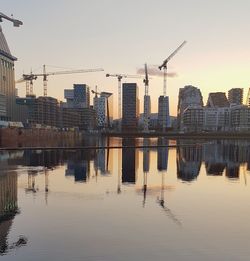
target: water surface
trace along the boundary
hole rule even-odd
[[[0,260],[85,260],[89,261],[156,260],[250,260],[250,242],[250,191],[248,183],[250,182],[250,143],[243,141],[168,141],[162,138],[151,140],[137,140],[133,139],[115,140],[95,140],[96,145],[121,144],[128,146],[121,149],[77,150],[59,150],[0,152]],[[161,147],[157,148],[133,148],[134,145],[166,145],[177,144],[176,148]]]

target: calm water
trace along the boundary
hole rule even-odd
[[[88,261],[153,260],[234,260],[250,260],[250,142],[242,141],[210,141],[202,142],[180,141],[177,148],[152,148],[148,149],[136,148],[85,150],[0,152],[0,260],[84,260]],[[175,144],[175,141],[159,140],[129,140],[91,141],[95,144],[108,145],[121,144],[129,146],[147,144]]]

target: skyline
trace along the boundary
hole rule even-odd
[[[156,4],[152,1],[146,2],[120,1],[106,0],[101,3],[97,1],[74,1],[74,6],[66,1],[45,1],[34,4],[31,0],[26,1],[26,6],[14,0],[2,5],[2,12],[8,15],[12,14],[25,23],[19,28],[15,28],[9,23],[4,21],[1,25],[12,53],[19,60],[15,63],[16,79],[21,78],[22,73],[29,73],[31,67],[36,73],[36,69],[44,64],[51,64],[66,68],[83,69],[104,67],[105,72],[101,73],[61,76],[50,76],[48,83],[48,95],[63,100],[63,89],[72,88],[74,83],[86,83],[93,89],[98,86],[99,91],[114,92],[114,102],[117,102],[117,79],[106,79],[105,73],[119,73],[136,74],[138,68],[142,67],[144,63],[159,65],[184,39],[189,43],[169,63],[169,72],[177,73],[178,77],[168,78],[167,94],[170,98],[170,115],[176,115],[179,88],[192,84],[201,89],[205,103],[209,92],[221,91],[226,92],[233,87],[244,88],[244,103],[245,101],[249,85],[250,47],[250,36],[246,33],[249,22],[248,11],[250,4],[246,1],[231,3],[225,1],[204,3],[197,1],[189,1],[189,3],[173,3],[169,1],[160,1]],[[152,101],[152,112],[156,112],[158,96],[163,94],[163,79],[159,77],[153,77],[149,84],[149,91]],[[137,82],[139,86],[140,112],[142,112],[144,89],[142,80],[134,80],[126,82]],[[37,80],[34,84],[34,92],[38,95],[42,95],[42,82]],[[17,86],[21,97],[25,94],[25,84]],[[166,34],[162,33],[165,22]],[[129,13],[129,19],[125,18]]]

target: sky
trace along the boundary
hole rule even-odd
[[[50,76],[48,82],[48,95],[63,100],[64,89],[72,88],[74,83],[87,83],[92,90],[98,85],[98,91],[108,91],[114,93],[114,104],[117,109],[117,80],[113,78],[106,78],[105,73],[120,73],[136,75],[137,69],[143,67],[145,62],[150,65],[160,65],[185,39],[188,43],[176,54],[169,63],[169,72],[177,73],[176,77],[168,78],[167,89],[167,94],[170,98],[170,115],[176,115],[179,89],[187,85],[192,85],[200,88],[203,95],[204,104],[206,103],[209,92],[221,91],[226,92],[233,87],[244,88],[244,101],[250,86],[250,37],[249,30],[250,18],[249,14],[250,6],[250,0],[222,0],[218,1],[184,0],[171,1],[167,0],[70,0],[22,0],[1,1],[1,12],[7,15],[13,14],[15,18],[23,21],[23,26],[17,28],[7,21],[0,23],[12,53],[18,60],[15,65],[16,79],[20,79],[23,73],[29,73],[31,68],[35,74],[41,72],[43,63],[47,65],[48,71],[75,69],[104,68],[105,72]],[[149,83],[149,91],[152,103],[152,112],[157,112],[158,97],[163,94],[163,78],[153,76]],[[144,88],[142,79],[128,79],[123,82],[137,82],[139,87],[140,106],[142,113]],[[38,80],[34,84],[34,91],[36,95],[43,95],[42,81]],[[18,84],[19,96],[25,95],[25,84]]]

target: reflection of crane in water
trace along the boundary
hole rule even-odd
[[[143,149],[143,189],[142,187],[143,195],[143,206],[144,208],[146,203],[147,185],[147,178],[149,170],[150,159],[150,155],[149,148],[145,147]],[[150,141],[148,138],[144,138],[143,143],[144,146],[148,146]]]
[[[28,193],[32,193],[34,194],[38,192],[39,190],[37,186],[36,188],[36,177],[39,172],[41,172],[42,171],[32,170],[28,170],[28,186],[25,188],[25,192]],[[43,174],[44,172],[45,184],[44,182],[45,199],[46,205],[48,202],[49,184],[49,169],[46,167],[45,166],[42,172]]]
[[[174,222],[180,226],[181,226],[181,223],[175,216],[171,211],[165,204],[165,194],[164,196],[165,188],[165,173],[167,172],[168,164],[168,147],[169,141],[164,137],[159,137],[158,140],[158,145],[164,145],[167,147],[159,147],[157,150],[157,157],[158,157],[157,161],[158,169],[161,173],[161,188],[160,197],[157,198],[157,202],[160,206],[166,213],[168,217],[172,219]]]
[[[35,176],[37,175],[37,171],[33,171],[35,170],[31,171],[29,169],[28,174],[28,186],[29,187],[25,188],[25,190],[28,194],[30,192],[35,193],[39,190],[36,188],[35,187]]]
[[[172,212],[171,209],[168,208],[165,204],[165,197],[164,193],[165,189],[165,171],[164,171],[161,173],[162,177],[161,190],[160,197],[157,198],[157,202],[159,205],[165,212],[169,218],[175,222],[178,226],[182,226],[182,224],[178,219]]]

